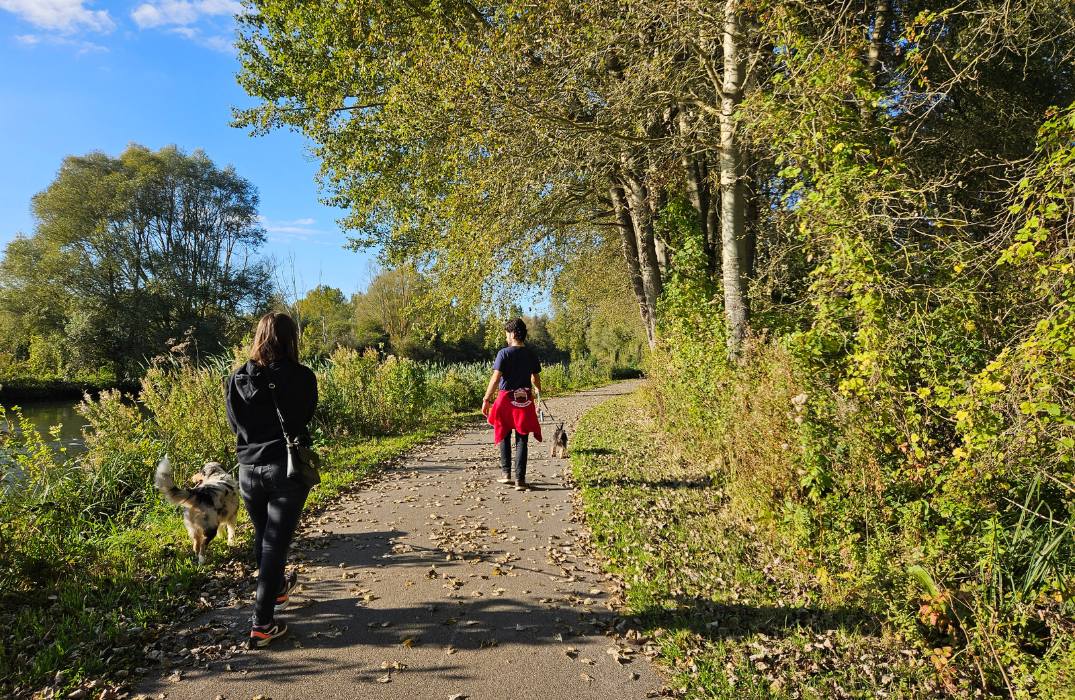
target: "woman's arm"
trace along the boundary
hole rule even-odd
[[[533,386],[537,393],[541,393],[541,388],[540,373],[536,373],[531,375],[531,381]]]
[[[498,370],[493,370],[487,389],[483,398],[482,407],[482,413],[488,416],[490,404],[496,394],[496,389],[502,375],[502,373]]]

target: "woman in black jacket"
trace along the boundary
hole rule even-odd
[[[225,390],[228,422],[237,439],[240,491],[255,529],[254,556],[259,572],[250,648],[262,647],[287,632],[287,624],[274,622],[274,613],[287,608],[290,595],[299,584],[294,573],[285,575],[287,551],[299,521],[310,488],[287,477],[287,450],[281,415],[290,436],[310,445],[308,426],[317,404],[316,375],[298,362],[298,335],[295,323],[286,314],[270,313],[263,317],[257,326],[249,361],[228,377]]]

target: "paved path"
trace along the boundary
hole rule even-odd
[[[497,450],[490,426],[478,425],[409,454],[368,490],[356,491],[303,525],[293,558],[304,585],[296,599],[301,607],[280,614],[291,634],[260,651],[229,650],[230,638],[248,633],[249,600],[205,614],[191,625],[189,634],[165,642],[160,650],[169,659],[197,659],[196,663],[151,673],[135,692],[177,699],[325,698],[508,699],[641,699],[661,687],[661,679],[638,649],[609,634],[614,623],[601,572],[574,540],[573,493],[563,480],[568,461],[550,458],[547,444],[531,443],[528,477],[536,490],[521,493],[500,486]],[[631,391],[638,383],[626,382],[549,401],[550,410],[571,428],[582,413],[612,396]]]

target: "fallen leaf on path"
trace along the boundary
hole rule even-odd
[[[363,595],[363,599],[368,602],[378,599],[376,598],[378,597],[372,594],[368,594],[364,596]]]
[[[579,661],[584,664],[589,665],[594,665],[595,661],[591,659],[587,658],[580,658]]]
[[[402,640],[401,644],[406,647],[410,648],[416,645],[420,642],[420,639],[416,637],[407,637]]]
[[[594,679],[593,677],[585,673],[581,673],[580,676],[583,680],[587,682],[588,684],[592,682]]]
[[[389,621],[385,621],[383,622],[372,622],[368,623],[368,627],[373,628],[382,628],[389,627],[392,623]]]
[[[445,648],[445,652],[450,655],[456,653],[457,649],[453,646],[449,646]]]
[[[441,624],[450,626],[451,625],[455,625],[457,622],[457,618],[453,617],[442,622]]]
[[[387,683],[391,682],[391,678],[390,674],[388,674],[377,679],[378,684],[379,683]]]

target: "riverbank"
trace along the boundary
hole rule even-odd
[[[68,400],[78,401],[86,394],[96,397],[103,391],[117,390],[126,394],[137,394],[140,389],[140,382],[90,378],[71,380],[55,378],[17,377],[0,381],[0,404],[9,407],[25,403]]]

